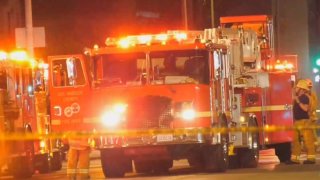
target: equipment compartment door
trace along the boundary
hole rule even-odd
[[[267,93],[268,93],[267,103],[268,111],[266,119],[268,125],[281,126],[289,126],[293,125],[292,103],[293,99],[293,87],[292,76],[295,76],[291,73],[277,73],[273,74],[270,74],[270,86]],[[288,131],[278,131],[273,133],[268,133],[268,139],[270,144],[286,142],[291,142],[292,138],[292,132]]]

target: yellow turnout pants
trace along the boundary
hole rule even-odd
[[[89,172],[90,156],[90,150],[89,148],[81,150],[77,149],[70,148],[68,153],[67,172],[68,178],[73,180],[78,179],[84,180],[85,179],[90,179]]]
[[[316,153],[315,152],[315,147],[314,143],[315,141],[314,130],[310,129],[304,129],[302,130],[295,130],[294,133],[291,150],[292,150],[291,160],[294,161],[299,161],[299,159],[301,152],[301,146],[300,142],[301,136],[303,137],[304,145],[306,146],[307,154],[307,159],[310,160],[314,161]],[[307,127],[311,125],[313,123],[308,119],[303,120],[295,121],[294,124],[295,127]]]

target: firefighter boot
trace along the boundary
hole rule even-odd
[[[301,151],[300,136],[300,132],[299,130],[295,130],[294,132],[293,130],[293,139],[291,147],[292,154],[291,156],[291,160],[285,163],[288,164],[300,164],[299,158]],[[294,124],[295,127],[301,126],[305,123],[302,121],[298,121],[294,122]]]
[[[305,129],[307,130],[303,130],[303,136],[305,144],[307,151],[307,160],[302,163],[304,164],[315,164],[316,155],[315,151],[315,147],[314,143],[315,141],[314,130],[310,129]],[[309,124],[310,126],[310,120],[305,122],[307,128]]]
[[[75,149],[70,148],[68,152],[68,156],[67,169],[67,175],[69,180],[75,180],[76,178],[77,168],[76,170],[77,166],[78,154],[78,151]]]
[[[78,151],[79,153],[78,167],[77,180],[86,180],[90,179],[89,173],[90,157],[90,148],[86,148],[88,149],[80,150]]]

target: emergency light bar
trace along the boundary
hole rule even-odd
[[[9,54],[9,58],[13,60],[20,61],[27,61],[29,57],[28,56],[26,51],[18,50],[19,51],[14,51]]]
[[[275,64],[273,65],[267,65],[267,70],[271,70],[286,71],[290,71],[294,70],[295,67],[294,67],[293,63],[288,62],[287,60],[282,60],[284,61],[277,60]]]
[[[6,52],[2,51],[0,51],[0,60],[2,61],[7,59],[8,58],[8,54]]]
[[[27,52],[23,50],[17,50],[10,52],[0,51],[0,61],[9,62],[14,62],[19,64],[20,63],[24,64],[27,63],[33,68],[38,67],[36,68],[47,69],[48,67],[48,65],[42,62],[38,62],[38,61],[34,59],[29,57]]]
[[[144,45],[148,46],[152,44],[160,44],[164,45],[168,43],[169,42],[176,42],[180,43],[185,42],[195,42],[196,38],[201,40],[203,36],[203,32],[199,31],[169,31],[166,33],[157,34],[149,35],[151,34],[143,35],[139,35],[129,36],[117,39],[115,38],[107,38],[105,42],[106,46],[117,46],[122,48],[126,48],[133,47],[137,45]]]

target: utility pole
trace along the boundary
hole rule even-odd
[[[214,28],[215,26],[215,22],[214,9],[214,0],[211,0],[211,9],[210,7],[211,11],[211,27]]]
[[[184,29],[187,30],[188,30],[189,26],[188,28],[188,12],[187,7],[188,9],[187,4],[187,0],[182,0],[182,17],[184,25]]]
[[[28,53],[28,55],[32,58],[34,57],[34,53],[33,30],[32,12],[32,0],[25,0],[25,16],[26,34],[26,45]]]

